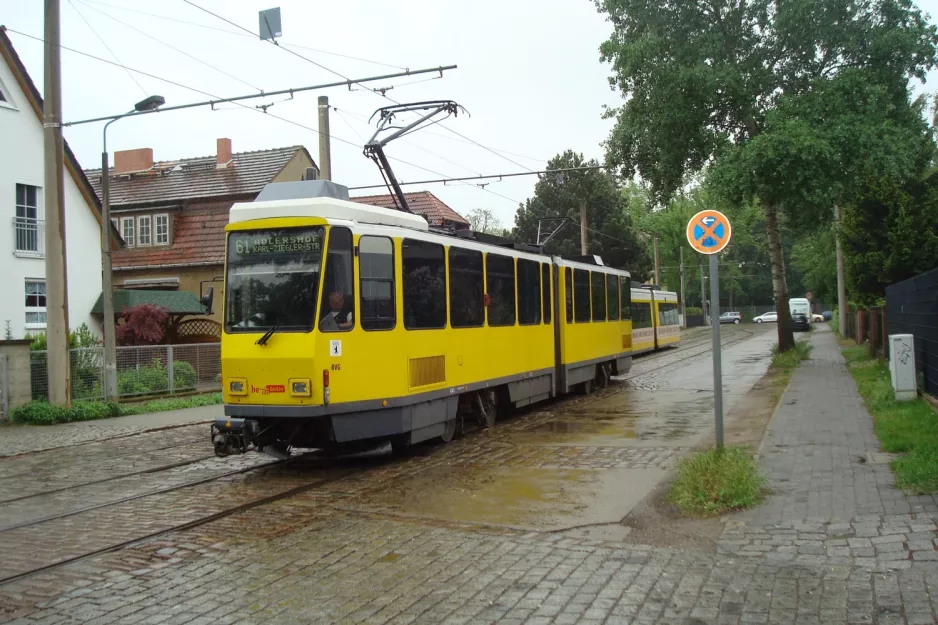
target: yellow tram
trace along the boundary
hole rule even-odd
[[[632,355],[639,354],[678,344],[680,340],[680,325],[678,298],[676,293],[643,286],[631,289],[632,311]]]
[[[233,205],[226,231],[225,309],[221,351],[225,416],[213,426],[216,454],[243,453],[249,446],[282,457],[292,448],[328,447],[348,443],[390,440],[396,448],[437,437],[450,441],[466,414],[490,425],[499,411],[580,390],[586,392],[629,370],[633,340],[630,273],[602,266],[598,258],[569,260],[537,253],[535,248],[486,242],[482,235],[433,232],[421,216],[349,202],[344,187],[323,181],[270,184],[254,202]]]

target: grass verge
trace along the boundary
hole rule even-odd
[[[785,352],[779,352],[777,343],[772,345],[772,366],[789,372],[793,371],[803,360],[807,360],[810,356],[813,346],[810,342],[796,340],[794,348]]]
[[[938,412],[922,398],[904,402],[895,401],[888,366],[884,362],[869,357],[867,347],[851,345],[842,349],[850,371],[874,421],[874,427],[884,452],[904,454],[890,464],[899,487],[920,494],[938,492]]]
[[[12,423],[43,425],[92,420],[130,415],[215,405],[222,403],[222,393],[214,393],[184,397],[153,400],[136,404],[122,404],[115,402],[83,401],[74,401],[71,408],[56,406],[44,401],[33,401],[12,411],[11,418]]]
[[[751,451],[744,447],[730,447],[719,451],[715,449],[704,451],[683,459],[678,464],[676,478],[670,489],[668,498],[683,514],[701,517],[713,516],[733,510],[750,508],[761,502],[764,497],[765,478],[760,471]]]

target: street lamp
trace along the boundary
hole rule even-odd
[[[109,160],[106,141],[108,127],[116,121],[130,114],[155,110],[165,103],[163,96],[153,95],[135,104],[132,110],[107,122],[103,130],[102,170],[101,186],[102,196],[101,248],[103,301],[104,363],[104,390],[106,399],[116,399],[118,395],[115,324],[113,300],[110,236],[111,223],[109,201]]]

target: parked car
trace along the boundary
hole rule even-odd
[[[821,322],[825,321],[825,318],[823,314],[815,313],[813,314],[812,315],[812,321],[815,322]]]
[[[762,323],[777,322],[777,312],[773,311],[770,311],[758,316],[753,319],[753,322],[758,323]]]
[[[811,321],[807,313],[798,311],[800,312],[792,312],[791,316],[792,322],[792,329],[800,331],[810,331],[811,325]]]
[[[741,323],[742,314],[738,312],[725,312],[720,315],[719,320],[720,324],[729,323],[737,324]]]

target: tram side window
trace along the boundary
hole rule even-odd
[[[541,305],[540,272],[538,263],[530,260],[518,259],[517,264],[518,318],[519,324],[524,325],[540,324],[541,316]]]
[[[632,318],[631,311],[631,281],[629,277],[622,277],[620,284],[621,312],[621,319],[628,320]]]
[[[619,320],[619,312],[618,307],[619,303],[618,288],[618,277],[613,275],[607,275],[606,279],[607,283],[607,317],[609,321]]]
[[[568,267],[564,268],[565,276],[565,298],[566,322],[569,324],[573,323],[573,277],[571,268]]]
[[[417,240],[403,239],[402,246],[403,303],[404,326],[408,329],[438,329],[446,326],[446,277],[444,255],[444,249],[442,245]]]
[[[659,306],[659,313],[660,325],[664,326],[669,325],[679,325],[679,320],[678,305],[675,303],[661,303]]]
[[[632,302],[632,329],[652,328],[651,302]]]
[[[514,258],[510,257],[492,254],[486,254],[486,284],[489,297],[488,312],[488,326],[511,326],[515,324],[515,283]]]
[[[329,235],[328,248],[323,286],[319,328],[321,332],[339,332],[351,330],[354,326],[354,315],[352,259],[352,235],[349,229],[341,227],[333,227]]]
[[[574,297],[575,318],[577,323],[584,323],[590,321],[590,274],[587,270],[576,269],[574,272]]]
[[[543,318],[544,324],[549,324],[551,321],[551,310],[552,306],[551,293],[551,266],[546,263],[541,264],[542,280],[541,279],[542,289]]]
[[[484,288],[483,261],[481,252],[454,247],[449,247],[450,307],[451,324],[453,328],[480,327],[484,325]]]
[[[606,283],[605,274],[598,272],[591,272],[592,292],[592,318],[594,322],[606,320]]]
[[[362,328],[366,330],[385,330],[395,327],[396,315],[394,299],[394,253],[392,240],[386,237],[362,236],[359,241],[359,259],[361,322]]]

